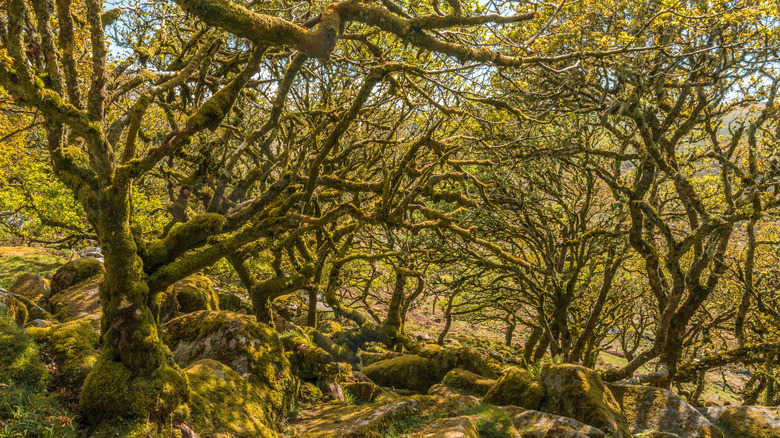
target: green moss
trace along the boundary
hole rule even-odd
[[[458,368],[449,371],[445,376],[442,381],[443,384],[469,394],[481,396],[485,395],[493,386],[497,382],[466,370]]]
[[[439,377],[443,378],[446,373],[453,369],[458,368],[466,370],[479,375],[493,379],[498,377],[482,355],[476,349],[469,347],[463,347],[459,348],[446,348],[439,350],[434,350],[435,353],[431,356],[437,363],[439,368]]]
[[[309,382],[302,382],[300,386],[298,397],[302,402],[307,403],[313,403],[317,402],[323,398],[323,394],[319,387]]]
[[[543,406],[544,411],[573,418],[583,423],[614,433],[619,433],[626,437],[631,436],[627,420],[615,398],[595,371],[581,366],[567,364],[559,365],[547,363],[542,370],[541,375],[542,381],[547,393]]]
[[[780,425],[773,426],[767,419],[766,414],[762,408],[749,406],[734,406],[727,409],[718,417],[718,421],[730,434],[732,438],[780,438]]]
[[[180,280],[160,295],[160,320],[164,322],[184,314],[202,310],[219,310],[219,297],[214,289],[211,281],[208,277],[200,275],[193,275]]]
[[[99,336],[89,322],[83,320],[79,320],[42,328],[31,327],[26,330],[35,340],[46,359],[47,365],[52,372],[52,387],[58,390],[73,401],[77,400],[82,385],[87,375],[97,361],[98,355]]]
[[[414,390],[425,394],[431,386],[439,382],[438,369],[436,362],[431,359],[425,358],[415,355],[409,354],[394,358],[377,362],[370,365],[363,369],[364,373],[379,386],[400,388]]]
[[[69,262],[57,269],[51,280],[51,294],[54,295],[84,280],[104,273],[105,269],[102,263],[96,259],[91,257],[83,257]]]
[[[82,413],[90,423],[97,424],[108,418],[124,417],[135,418],[151,418],[157,421],[162,421],[188,397],[188,381],[176,368],[163,364],[149,374],[136,374],[120,362],[112,360],[108,352],[103,352],[94,367],[85,380],[80,403]]]
[[[257,322],[253,316],[239,314],[231,312],[207,311],[199,311],[176,318],[163,325],[164,341],[171,349],[177,362],[184,367],[202,359],[214,359],[230,367],[241,375],[246,375],[252,383],[268,390],[264,392],[268,405],[278,418],[284,418],[293,402],[297,389],[298,381],[292,373],[290,362],[286,356],[279,336],[271,327]]]
[[[265,403],[265,397],[261,390],[250,384],[233,370],[217,361],[206,359],[195,363],[185,370],[192,388],[189,405],[192,428],[202,437],[233,437],[237,438],[248,437],[275,437],[270,416]]]
[[[119,418],[99,424],[93,429],[89,435],[90,438],[162,438],[181,437],[180,432],[172,427],[169,423],[163,427],[146,419],[127,419]]]
[[[28,320],[28,310],[24,303],[16,298],[12,295],[4,292],[0,292],[0,313],[9,316],[17,325],[22,325]]]
[[[34,390],[40,390],[44,389],[49,379],[49,375],[40,358],[38,349],[30,336],[21,329],[6,315],[0,312],[0,382],[5,383],[13,382],[19,385],[27,386]]]
[[[370,382],[354,382],[342,385],[345,392],[349,393],[357,400],[363,402],[370,402],[375,400],[376,398],[382,391],[378,386]]]
[[[512,405],[534,410],[538,410],[542,403],[545,393],[544,389],[527,371],[516,368],[509,368],[502,377],[498,379],[493,387],[489,389],[483,400],[487,403],[504,406]]]

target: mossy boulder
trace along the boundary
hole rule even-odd
[[[297,390],[298,380],[292,373],[290,363],[284,352],[283,346],[279,336],[273,328],[256,321],[255,317],[231,312],[211,311],[204,310],[184,315],[170,321],[163,325],[163,341],[170,347],[176,361],[181,366],[186,367],[197,361],[204,359],[214,359],[228,366],[264,391],[267,404],[279,418],[284,417],[292,404]]]
[[[220,310],[235,311],[239,311],[242,307],[242,302],[241,298],[237,295],[229,292],[221,291],[217,291],[218,303],[218,307]]]
[[[299,387],[298,398],[301,401],[305,403],[314,403],[319,401],[323,398],[323,393],[321,389],[317,386],[310,382],[302,382]]]
[[[41,304],[46,297],[49,291],[49,281],[35,273],[24,273],[20,275],[8,289],[13,295],[21,296],[35,303]]]
[[[317,329],[324,334],[329,335],[333,335],[344,330],[342,325],[335,321],[330,319],[325,319],[317,323]]]
[[[18,385],[26,386],[34,390],[44,390],[50,376],[40,358],[39,350],[31,337],[24,331],[11,319],[6,315],[0,312],[0,383],[7,383],[12,382]]]
[[[541,374],[541,381],[546,391],[546,395],[542,410],[548,412],[572,418],[610,433],[616,438],[625,438],[631,436],[627,420],[615,398],[595,371],[578,365],[564,364],[558,365],[547,363],[543,368]]]
[[[27,320],[29,315],[27,306],[20,300],[16,298],[12,294],[0,291],[0,314],[6,315],[18,325],[23,325]]]
[[[732,438],[780,438],[780,413],[777,408],[750,406],[731,406],[723,410],[717,420],[728,432]]]
[[[411,435],[412,438],[480,438],[474,418],[469,416],[458,416],[458,417],[439,419],[427,426],[422,430]]]
[[[104,273],[105,269],[102,263],[97,259],[90,257],[84,257],[69,262],[59,267],[52,277],[50,287],[52,296],[71,287],[84,280]]]
[[[498,376],[488,363],[483,355],[473,348],[469,347],[461,347],[459,348],[453,348],[433,349],[430,357],[435,360],[438,366],[440,378],[442,378],[451,370],[457,368],[463,369],[484,377],[492,379],[496,379]]]
[[[102,311],[99,288],[104,276],[99,275],[80,282],[65,289],[52,296],[49,300],[49,310],[58,321],[66,322],[88,317],[92,317],[88,319],[96,329],[99,328],[99,318],[102,314]]]
[[[703,415],[680,397],[668,390],[658,388],[635,385],[621,385],[607,384],[609,389],[621,407],[627,419],[631,432],[635,434],[648,431],[667,432],[691,438],[723,438],[723,433],[716,427]]]
[[[215,360],[205,359],[194,363],[185,369],[185,373],[189,380],[191,389],[189,402],[190,414],[190,423],[194,431],[202,438],[265,438],[276,437],[270,413],[266,407],[263,391],[251,384],[229,367]]]
[[[442,383],[443,384],[468,394],[483,396],[495,385],[496,381],[463,369],[456,368],[449,371],[443,378]]]
[[[42,328],[30,327],[26,330],[35,340],[52,374],[51,387],[61,394],[67,401],[74,402],[78,401],[80,394],[80,390],[86,377],[96,362],[99,355],[99,335],[87,320],[78,320]]]
[[[114,358],[110,352],[104,350],[85,380],[80,399],[80,409],[84,417],[90,424],[97,425],[106,420],[112,420],[120,417],[129,418],[146,418],[160,422],[181,406],[181,401],[188,399],[189,387],[187,379],[176,366],[171,366],[164,363],[150,373],[136,373]]]
[[[212,281],[207,277],[200,275],[192,275],[181,280],[174,284],[160,295],[160,321],[165,322],[182,315],[202,310],[220,310],[219,303],[219,297],[213,287]]]
[[[538,432],[538,436],[547,437],[549,433],[553,436],[557,436],[562,433],[570,433],[563,430],[564,429],[592,438],[602,438],[607,435],[601,430],[591,426],[582,423],[571,418],[534,410],[527,410],[513,406],[503,408],[512,421],[515,428],[522,436],[533,436],[533,432]]]
[[[390,359],[402,356],[404,353],[395,352],[387,350],[375,351],[370,352],[361,350],[358,350],[357,355],[360,361],[363,366],[367,366],[381,361]]]
[[[437,364],[434,360],[411,354],[407,354],[395,358],[383,360],[372,364],[363,369],[363,373],[374,382],[378,385],[384,387],[394,387],[413,390],[423,393],[427,392],[430,387],[440,381],[439,373]]]
[[[498,379],[492,387],[487,392],[484,398],[484,402],[500,406],[504,406],[511,405],[533,410],[538,410],[542,403],[545,393],[544,389],[527,371],[513,367],[506,370],[504,375]]]
[[[382,389],[375,384],[370,382],[353,382],[342,385],[344,391],[352,395],[357,400],[363,402],[371,402],[375,400],[378,395],[382,392]]]
[[[413,398],[406,398],[379,405],[360,406],[340,405],[324,405],[313,412],[306,418],[302,418],[299,424],[300,436],[307,438],[380,438],[385,436],[385,432],[396,422],[415,415],[420,409],[421,403]]]

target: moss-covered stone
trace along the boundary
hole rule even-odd
[[[161,422],[177,408],[182,400],[186,400],[189,392],[188,381],[177,368],[162,364],[149,374],[136,374],[119,361],[114,361],[108,351],[103,351],[92,370],[86,378],[80,401],[81,412],[90,424],[99,424],[105,419],[112,419],[120,417],[135,418],[150,418],[156,422]]]
[[[12,293],[15,295],[21,296],[35,303],[42,303],[49,291],[49,282],[38,274],[32,273],[24,273],[20,275],[8,289]]]
[[[308,382],[302,382],[299,389],[298,399],[305,403],[315,403],[321,400],[323,396],[323,394],[320,388],[312,383]]]
[[[52,277],[51,282],[51,294],[52,296],[86,279],[96,276],[105,272],[103,264],[97,259],[90,257],[85,257],[68,262],[59,268]]]
[[[200,275],[192,275],[181,280],[171,286],[164,292],[160,294],[160,322],[166,322],[181,315],[202,310],[220,310],[219,303],[219,297],[213,287],[212,281],[207,277]]]
[[[484,396],[494,385],[496,381],[479,375],[469,371],[458,368],[456,368],[449,371],[442,380],[442,384],[459,390],[466,393],[480,396]]]
[[[41,390],[45,388],[49,375],[40,358],[39,351],[31,337],[16,325],[17,324],[6,315],[0,312],[0,383],[14,382],[19,385],[27,386],[34,390]]]
[[[667,432],[691,438],[723,438],[722,432],[709,421],[697,410],[671,391],[657,388],[635,385],[614,385],[608,384],[607,386],[621,407],[627,419],[631,432],[636,433],[648,431]]]
[[[777,411],[777,409],[752,406],[731,406],[724,410],[717,419],[728,432],[732,438],[780,438],[780,416]]]
[[[177,363],[185,367],[203,359],[214,359],[228,366],[264,391],[266,402],[278,419],[285,417],[297,392],[298,379],[292,374],[290,362],[284,353],[283,346],[279,336],[271,327],[257,322],[253,316],[243,315],[231,312],[209,311],[198,311],[174,319],[163,325],[164,341],[171,349]]]
[[[313,411],[305,417],[300,419],[298,427],[301,432],[301,436],[307,438],[380,438],[385,436],[385,431],[397,421],[413,416],[420,410],[421,404],[417,399],[407,398],[389,402],[378,406],[324,405]]]
[[[463,369],[487,378],[494,379],[498,377],[486,360],[484,356],[475,349],[470,347],[450,348],[440,349],[436,347],[428,348],[437,348],[433,352],[430,357],[435,360],[438,366],[440,379],[442,378],[451,370],[457,368]]]
[[[344,384],[343,387],[344,391],[350,394],[357,400],[363,402],[373,402],[382,391],[376,384],[369,382],[353,382]]]
[[[29,316],[27,306],[22,301],[15,298],[12,294],[3,292],[0,291],[0,314],[6,315],[12,319],[17,325],[23,325],[27,320]]]
[[[88,321],[78,320],[42,328],[30,327],[26,330],[35,340],[49,368],[52,372],[52,381],[50,386],[55,389],[69,402],[77,402],[80,395],[80,390],[87,375],[96,362],[98,357],[99,335]]]
[[[367,377],[374,381],[377,385],[385,387],[394,387],[413,390],[423,393],[426,393],[430,387],[440,381],[437,364],[434,360],[411,354],[401,356],[377,362],[365,367],[363,371]]]
[[[440,419],[435,421],[420,431],[409,436],[412,438],[480,438],[477,429],[474,418],[466,416],[459,416],[459,417]]]
[[[221,291],[217,291],[218,301],[218,309],[222,310],[233,311],[239,311],[242,307],[242,303],[241,298],[237,295],[229,292]]]
[[[501,406],[512,405],[522,407],[526,409],[536,410],[540,409],[545,393],[544,389],[527,371],[512,367],[506,370],[505,374],[496,381],[494,386],[488,389],[483,402]]]
[[[164,438],[177,437],[181,436],[178,430],[168,424],[163,427],[144,418],[128,419],[119,418],[104,422],[94,427],[90,432],[89,437],[92,438]]]
[[[264,438],[277,436],[273,429],[270,412],[266,409],[264,393],[245,380],[237,373],[222,363],[205,358],[193,364],[184,371],[190,380],[191,390],[189,405],[191,424],[196,433],[203,438]]]
[[[528,410],[512,406],[508,406],[503,408],[512,421],[515,428],[523,437],[528,436],[534,436],[534,433],[541,437],[547,437],[548,435],[557,436],[556,433],[563,433],[557,428],[562,428],[590,438],[604,438],[606,434],[599,429],[582,423],[571,418],[534,410]]]
[[[51,297],[49,301],[49,310],[58,321],[65,322],[71,321],[90,316],[95,316],[100,317],[102,314],[102,309],[99,289],[100,285],[103,280],[103,276],[99,275],[77,283],[66,289],[59,292]],[[99,328],[99,318],[91,318],[90,320],[96,328]]]
[[[335,321],[330,319],[325,319],[317,323],[317,329],[321,332],[327,335],[333,335],[336,333],[343,331],[342,325]]]
[[[542,370],[541,377],[542,383],[546,391],[546,395],[542,410],[576,419],[581,422],[602,429],[617,438],[621,437],[625,438],[631,436],[626,418],[614,397],[596,372],[585,367],[568,364],[558,365],[547,363]]]

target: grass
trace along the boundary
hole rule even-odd
[[[421,427],[428,423],[431,419],[416,415],[412,415],[403,418],[395,422],[384,434],[385,438],[399,438],[404,436],[411,430]]]
[[[0,384],[0,438],[67,438],[80,436],[75,426],[75,418],[55,399],[33,391],[22,386]]]
[[[476,426],[480,437],[485,438],[507,438],[512,436],[514,431],[511,420],[505,411],[495,406],[484,403],[466,409],[460,415],[476,416]]]
[[[28,247],[0,247],[0,287],[6,288],[11,285],[18,276],[26,272],[32,272],[44,276],[55,271],[60,266],[64,263],[64,260],[41,249]]]

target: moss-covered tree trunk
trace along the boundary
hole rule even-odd
[[[186,379],[174,363],[169,350],[162,342],[158,322],[158,308],[155,298],[149,291],[143,267],[131,230],[128,193],[117,193],[111,186],[100,195],[97,229],[105,258],[106,273],[100,291],[103,313],[101,322],[102,344],[101,356],[85,381],[81,401],[82,410],[90,421],[96,422],[107,416],[125,416],[150,417],[160,420],[175,409],[187,396],[188,387]]]

